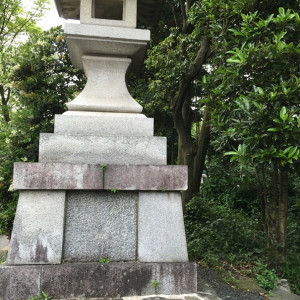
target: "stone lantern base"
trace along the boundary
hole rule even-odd
[[[18,299],[22,300],[37,296],[43,291],[54,299],[85,298],[118,298],[126,296],[137,296],[159,294],[173,295],[178,294],[190,294],[196,291],[196,267],[194,263],[143,263],[133,262],[127,263],[86,263],[54,265],[28,266],[0,266],[0,299]]]
[[[26,300],[44,292],[55,299],[138,296],[157,294],[191,294],[196,292],[196,265],[188,260],[180,191],[187,189],[187,166],[167,166],[166,138],[153,136],[153,121],[140,114],[142,108],[128,93],[125,82],[126,71],[131,59],[135,65],[145,48],[149,35],[148,31],[129,28],[100,27],[83,24],[68,26],[65,30],[72,60],[76,66],[84,68],[88,79],[86,87],[78,97],[68,104],[69,112],[56,116],[54,133],[41,133],[40,138],[38,163],[15,163],[13,188],[20,191],[19,199],[6,266],[0,266],[0,300]]]

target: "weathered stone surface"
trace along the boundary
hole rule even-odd
[[[166,138],[162,137],[110,137],[88,136],[74,136],[62,134],[52,134],[42,133],[40,136],[39,161],[42,162],[61,162],[72,163],[103,164],[116,164],[149,165],[166,165]]]
[[[91,116],[63,115],[55,115],[55,125],[54,132],[57,133],[80,135],[118,136],[153,136],[153,118],[137,118],[133,119],[128,117]]]
[[[136,166],[120,165],[108,165],[105,171],[104,178],[104,189],[109,190],[113,188],[117,188],[121,190],[154,190],[158,191],[179,190],[187,190],[187,166],[146,166],[140,165]]]
[[[10,245],[7,261],[8,265],[29,264],[53,264],[61,262],[65,205],[65,192],[59,191],[22,191],[20,194]]]
[[[41,289],[56,298],[67,298],[70,294],[74,297],[84,297],[88,298],[95,297],[105,297],[150,295],[155,293],[166,294],[183,294],[196,292],[196,265],[192,263],[150,264],[133,262],[131,263],[88,264],[84,264],[53,266],[45,266],[43,274],[43,280],[41,285]],[[159,288],[157,292],[152,284],[154,280],[159,281]]]
[[[140,294],[149,294],[149,292],[154,290],[150,283],[155,279],[155,268],[151,265],[132,263],[111,263],[107,264],[84,264],[53,266],[45,267],[43,274],[43,282],[41,286],[41,289],[54,298],[65,298],[70,296],[75,297],[111,297]]]
[[[150,30],[127,28],[82,24],[76,24],[66,23],[64,29],[72,62],[74,66],[81,69],[84,67],[81,59],[83,55],[114,56],[125,57],[129,57],[133,60],[132,64],[139,65],[143,60],[145,51],[148,41],[150,41]]]
[[[188,261],[187,249],[186,242],[180,192],[139,192],[139,206],[138,211],[139,215],[138,226],[138,260],[142,262],[184,262]]]
[[[40,292],[40,282],[41,268],[39,267],[20,266],[16,267],[0,266],[0,300],[9,300],[7,299],[16,300],[22,300],[27,299],[38,296]]]
[[[187,166],[161,166],[129,165],[108,165],[102,166],[99,164],[80,164],[58,163],[14,163],[14,189],[25,190],[39,189],[40,190],[46,189],[59,190],[100,190],[104,189],[109,190],[113,189],[124,190],[155,190],[159,191],[178,190],[185,190],[187,187]]]
[[[197,294],[193,293],[195,294],[178,294],[174,295],[156,294],[151,295],[139,296],[124,297],[121,299],[126,300],[210,300],[206,297],[202,298]],[[213,300],[219,300],[221,299],[211,298]],[[101,300],[99,299],[94,299],[95,300]],[[73,299],[76,300],[80,300],[78,299]],[[90,299],[90,300],[94,300],[92,299]]]
[[[78,165],[74,164],[54,163],[14,163],[14,176],[13,183],[14,189],[25,190],[32,190],[36,189],[41,190],[45,189],[50,190],[71,190],[75,189],[82,190],[94,190],[103,189],[103,173],[101,165],[82,164]]]
[[[114,297],[152,295],[156,293],[167,295],[189,294],[196,292],[196,265],[193,263],[169,263],[171,264],[129,262],[131,263],[111,263],[107,264],[93,263],[83,263],[26,267],[22,266],[16,266],[10,267],[4,266],[0,266],[0,300],[24,300],[38,295],[43,291],[55,299]],[[155,289],[151,283],[156,279],[159,283],[159,289]],[[177,296],[176,299],[182,299]]]
[[[87,84],[81,93],[72,101],[66,104],[70,112],[71,111],[88,111],[134,113],[138,113],[142,112],[142,106],[135,101],[128,92],[125,81],[125,75],[132,59],[120,57],[94,56],[84,55],[81,59],[82,59],[84,70],[87,77]]]
[[[121,261],[136,260],[136,242],[137,220],[137,210],[138,192],[70,192],[67,193],[66,217],[64,247],[64,260],[78,262],[99,261],[100,258],[108,258],[112,261]]]
[[[197,268],[195,263],[189,262],[191,263],[165,263],[157,264],[157,280],[160,284],[161,288],[159,289],[159,293],[166,294],[180,294],[197,293]]]

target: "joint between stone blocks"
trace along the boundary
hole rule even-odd
[[[187,166],[158,166],[136,165],[118,165],[96,164],[78,164],[56,163],[15,163],[14,168],[14,180],[13,185],[15,190],[104,190],[145,191],[178,191],[187,189]]]

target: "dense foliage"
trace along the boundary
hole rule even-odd
[[[18,55],[14,59],[15,66],[11,74],[11,80],[14,84],[11,86],[10,113],[10,121],[1,120],[0,124],[1,129],[0,136],[0,232],[10,234],[16,206],[17,197],[17,193],[13,191],[12,182],[13,163],[20,161],[37,161],[38,157],[39,132],[53,132],[53,124],[54,115],[63,113],[66,110],[65,103],[73,98],[74,94],[83,88],[85,80],[82,72],[72,67],[68,53],[62,29],[58,27],[42,34],[32,34],[26,43],[18,48]]]
[[[174,18],[174,23],[167,22],[168,31],[164,30],[165,37],[155,41],[148,53],[146,64],[151,73],[148,83],[154,102],[165,108],[166,113],[171,114],[178,136],[178,163],[189,165],[189,190],[184,194],[183,203],[189,202],[187,209],[188,236],[190,252],[193,257],[203,258],[210,253],[218,257],[238,256],[239,252],[230,253],[230,248],[239,245],[242,256],[247,257],[245,248],[238,242],[245,243],[251,235],[246,234],[244,240],[234,228],[248,228],[250,232],[265,239],[262,243],[249,242],[249,253],[261,253],[261,257],[282,274],[287,267],[291,268],[292,256],[299,252],[298,235],[299,223],[295,220],[299,217],[298,202],[299,194],[292,196],[291,179],[299,178],[299,134],[300,130],[299,103],[300,86],[299,75],[300,58],[299,45],[299,1],[228,1],[210,0],[194,1],[167,1]],[[221,178],[211,171],[217,156],[219,160],[219,164],[231,174]],[[300,274],[298,259],[294,257],[293,282],[294,291]],[[201,186],[199,196],[199,173],[204,170],[209,174],[209,180]],[[243,190],[245,185],[251,185],[252,189],[239,198],[235,195],[234,190]],[[233,227],[230,221],[230,215],[234,216],[234,220],[239,220]],[[238,163],[235,168],[227,167],[229,158],[233,164]],[[226,248],[225,238],[227,234],[231,245]],[[232,187],[232,181],[236,182],[234,178],[238,178],[239,183]],[[224,191],[220,193],[220,185],[224,187]],[[262,249],[259,245],[266,245],[266,249]],[[219,184],[226,179],[226,185]],[[207,190],[212,191],[206,198]],[[248,192],[255,196],[250,198]],[[225,153],[231,157],[223,157]],[[231,192],[225,187],[231,187]]]

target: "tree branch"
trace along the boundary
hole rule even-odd
[[[210,137],[210,118],[209,113],[207,108],[206,108],[203,116],[201,129],[199,134],[197,137],[197,152],[195,156],[195,160],[194,164],[195,166],[193,174],[193,193],[196,193],[195,194],[199,192],[202,175],[204,169],[205,159],[209,143]]]
[[[172,11],[173,16],[176,28],[177,27],[179,26],[179,23],[176,16],[174,5],[173,6],[170,0],[167,0],[170,7]]]
[[[184,103],[188,89],[191,83],[200,71],[207,57],[207,53],[209,52],[209,48],[210,40],[208,36],[204,36],[201,46],[193,63],[188,71],[180,82],[179,85],[179,89],[178,91],[174,97],[172,103],[172,110],[177,113],[182,110],[182,107]]]
[[[187,27],[187,13],[186,9],[185,0],[180,0],[180,4],[182,16],[183,19],[182,32],[185,32]]]

